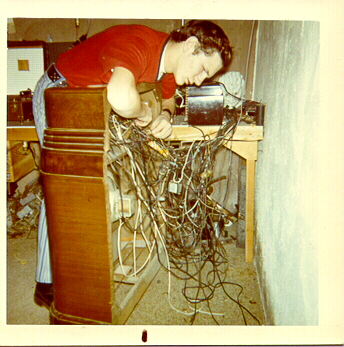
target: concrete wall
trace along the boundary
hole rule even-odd
[[[257,165],[256,204],[256,227],[257,233],[256,242],[257,254],[256,261],[266,309],[268,324],[283,325],[318,325],[318,236],[319,230],[317,217],[321,208],[317,194],[318,187],[317,174],[319,168],[317,145],[319,130],[319,101],[318,70],[319,48],[319,22],[283,21],[263,21],[259,23],[257,58],[254,100],[261,101],[267,104],[264,130],[265,138],[260,144],[259,158]]]

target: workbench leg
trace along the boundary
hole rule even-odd
[[[254,210],[255,188],[255,160],[246,160],[246,212],[245,235],[245,254],[246,262],[253,262],[254,252]]]

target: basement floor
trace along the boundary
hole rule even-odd
[[[189,310],[188,305],[181,293],[184,285],[183,281],[172,278],[170,301],[174,308],[170,304],[168,298],[168,272],[161,268],[128,319],[125,325],[236,325],[264,325],[265,321],[256,272],[253,264],[246,263],[244,259],[244,249],[236,247],[234,239],[236,223],[229,230],[229,236],[234,236],[225,243],[229,266],[227,280],[236,285],[225,285],[225,289],[229,296],[225,295],[223,288],[218,288],[210,302],[210,306],[213,316],[205,312],[210,312],[207,303],[196,316],[185,315]],[[29,235],[25,234],[15,238],[8,237],[7,242],[7,324],[26,325],[49,325],[49,314],[48,310],[35,304],[33,299],[35,287],[36,252],[37,244],[37,232],[33,231]],[[239,284],[244,289],[240,296],[241,309],[235,301],[240,290]]]

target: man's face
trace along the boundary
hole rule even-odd
[[[198,86],[200,86],[204,80],[213,76],[221,69],[223,65],[222,60],[220,54],[216,51],[210,55],[207,55],[197,47],[199,44],[197,38],[189,38],[185,43],[185,47],[182,56],[178,60],[177,67],[174,72],[174,76],[178,85],[190,85],[195,84]]]

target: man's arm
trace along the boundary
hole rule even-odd
[[[169,99],[163,99],[162,102],[162,110],[160,115],[154,120],[150,126],[150,129],[152,133],[152,135],[158,138],[165,138],[171,135],[172,131],[172,127],[171,123],[172,117],[175,111],[175,98],[173,97]]]
[[[134,77],[130,70],[120,67],[116,67],[113,72],[110,80],[107,86],[107,97],[110,104],[114,111],[124,118],[137,118],[136,124],[140,126],[146,126],[152,121],[152,112],[149,106],[141,102],[140,96],[137,90]]]

